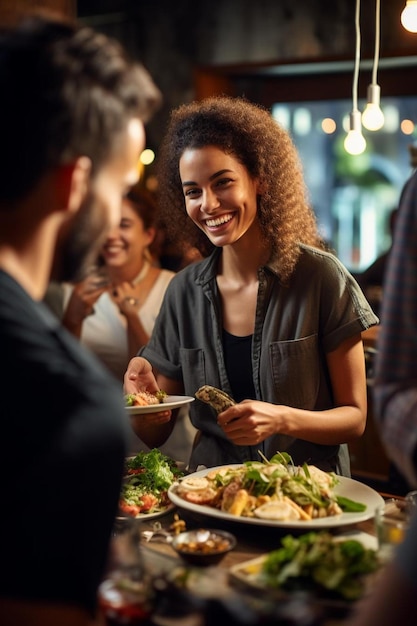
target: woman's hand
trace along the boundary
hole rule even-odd
[[[265,402],[253,400],[244,400],[219,414],[217,422],[229,439],[236,445],[257,445],[276,432],[278,424],[280,412],[284,413],[286,407],[283,407]]]
[[[367,407],[365,361],[361,335],[359,334],[344,341],[333,351],[326,355],[331,379],[335,406],[328,410],[316,411],[252,400],[245,400],[218,414],[218,423],[230,440],[237,445],[257,445],[271,435],[278,433],[324,445],[337,445],[350,442],[362,435],[366,424]]]
[[[158,447],[164,443],[170,435],[175,424],[176,419],[171,410],[160,410],[162,411],[147,414],[143,412],[139,415],[132,414],[130,419],[132,428],[137,435],[149,448]],[[130,361],[124,376],[124,391],[126,394],[131,393],[135,393],[140,390],[145,389],[151,392],[157,391],[161,388],[166,391],[170,391],[164,387],[160,387],[154,375],[151,364],[144,357],[133,357]]]
[[[86,279],[74,285],[69,301],[63,316],[62,323],[75,336],[80,337],[81,333],[82,324],[85,318],[94,313],[94,304],[108,288],[105,284],[99,284],[95,276],[88,276]]]
[[[150,392],[154,392],[159,391],[159,387],[153,372],[151,363],[142,357],[133,357],[130,361],[124,376],[124,394],[135,393],[144,389]]]
[[[118,307],[120,312],[127,317],[132,314],[137,317],[138,311],[140,309],[142,302],[137,296],[135,287],[131,285],[132,284],[126,281],[112,288],[112,296],[114,301]]]

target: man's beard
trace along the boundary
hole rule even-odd
[[[101,248],[106,238],[110,226],[106,218],[106,209],[101,206],[100,202],[91,192],[86,198],[76,215],[63,225],[59,234],[56,245],[54,261],[51,274],[51,279],[61,282],[77,282],[85,278],[91,266],[96,263]]]

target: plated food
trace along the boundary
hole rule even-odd
[[[173,409],[178,408],[195,400],[195,398],[190,396],[185,396],[165,395],[161,401],[150,403],[152,404],[134,404],[126,405],[126,412],[133,415],[142,414],[147,414],[167,409]]]
[[[200,529],[183,532],[174,537],[171,545],[184,560],[193,565],[202,565],[206,566],[219,563],[227,553],[234,549],[236,545],[236,539],[234,535],[223,530],[211,529]]]
[[[360,538],[336,537],[327,531],[311,531],[296,537],[289,535],[283,537],[278,548],[264,555],[232,567],[230,571],[231,580],[254,588],[272,591],[306,591],[324,594],[350,601],[358,600],[366,592],[369,575],[377,571],[381,565],[377,550],[364,545]]]
[[[357,481],[330,473],[323,472],[314,466],[294,466],[289,455],[279,453],[269,461],[260,462],[250,461],[245,463],[205,469],[185,477],[172,485],[168,491],[168,496],[176,506],[196,513],[235,522],[299,528],[322,528],[356,523],[373,517],[375,509],[383,503],[383,499],[376,491]]]
[[[269,461],[249,461],[237,467],[224,467],[210,471],[203,477],[185,477],[178,485],[176,493],[185,500],[197,504],[207,504],[235,516],[253,517],[265,519],[288,520],[310,520],[316,518],[340,515],[345,510],[363,511],[366,507],[362,502],[341,502],[333,489],[338,482],[337,476],[333,473],[326,473],[313,465],[293,466],[290,456],[278,453]]]
[[[163,402],[167,395],[166,391],[160,390],[154,392],[150,392],[146,390],[142,390],[135,393],[125,394],[125,400],[126,406],[145,406],[159,404]]]
[[[177,480],[185,474],[178,468],[175,461],[156,448],[147,453],[143,451],[125,461],[125,472],[119,502],[119,508],[120,516],[137,518],[143,516],[149,518],[164,514],[174,507],[168,496],[168,488]]]

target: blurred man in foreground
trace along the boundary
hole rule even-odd
[[[160,104],[160,93],[143,67],[130,61],[117,43],[83,26],[50,18],[30,16],[14,29],[0,32],[0,135],[3,143],[0,153],[0,342],[3,358],[1,413],[0,496],[4,508],[0,520],[0,624],[17,625],[68,626],[89,624],[95,617],[97,588],[103,574],[119,493],[126,442],[126,430],[122,391],[93,356],[63,329],[41,301],[52,274],[61,281],[81,278],[84,268],[91,264],[110,227],[119,223],[122,196],[137,179],[137,161],[144,144],[144,124]]]

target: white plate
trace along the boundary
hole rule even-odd
[[[146,414],[158,412],[169,409],[174,409],[182,406],[191,402],[195,400],[195,397],[185,396],[181,396],[169,395],[165,397],[163,402],[158,404],[142,406],[129,406],[125,407],[127,412],[130,414]]]
[[[259,576],[264,562],[270,553],[266,553],[262,555],[235,565],[231,566],[229,570],[230,581],[241,584],[248,589],[260,591],[274,591],[278,594],[282,594],[282,597],[287,596],[289,592],[278,588],[274,589],[267,588]],[[334,541],[356,540],[363,544],[365,549],[378,550],[377,539],[367,533],[360,531],[351,531],[349,532],[342,532],[334,536]],[[342,598],[337,599],[333,598],[331,602],[335,607],[338,605],[349,609],[353,606],[351,602]],[[364,586],[370,587],[374,575],[370,573],[365,576],[363,582]],[[323,588],[324,599],[326,592]]]
[[[155,512],[145,513],[140,513],[134,517],[126,514],[125,515],[120,513],[117,515],[116,520],[121,521],[127,519],[139,519],[144,521],[149,520],[160,517],[167,514],[171,511],[177,507],[172,503],[165,507],[165,508]]]
[[[295,528],[299,530],[323,528],[339,527],[364,521],[373,518],[376,508],[384,504],[384,500],[380,494],[368,486],[358,481],[342,476],[338,476],[340,483],[333,488],[336,494],[366,505],[366,510],[362,512],[343,513],[339,515],[305,521],[295,520],[284,521],[236,516],[208,506],[191,503],[185,500],[176,494],[178,483],[174,483],[168,490],[168,495],[171,501],[178,507],[197,514],[219,519],[226,521],[255,525],[288,528]],[[187,476],[187,479],[191,476],[200,477],[221,467],[241,467],[239,463],[230,465],[204,469]]]

